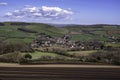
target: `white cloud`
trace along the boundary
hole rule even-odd
[[[68,10],[57,7],[49,7],[45,6],[39,7],[33,7],[27,6],[23,8],[22,9],[16,10],[12,12],[9,12],[5,14],[5,17],[10,18],[26,18],[39,19],[50,20],[50,19],[54,20],[58,19],[62,20],[67,19],[71,19],[71,17],[70,16],[74,13],[70,10]]]
[[[42,10],[47,11],[55,11],[59,12],[63,10],[62,9],[58,7],[52,7],[42,6]]]
[[[0,6],[7,6],[9,4],[5,2],[0,2]]]
[[[8,12],[5,14],[8,16],[12,16],[12,13]]]
[[[33,13],[33,16],[36,16],[41,17],[43,15],[40,13]]]

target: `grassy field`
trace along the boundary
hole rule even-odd
[[[19,25],[11,25],[12,22],[6,22],[5,21],[4,26],[0,26],[0,39],[5,41],[8,42],[18,42],[16,41],[20,42],[18,41],[28,42],[32,42],[32,40],[36,37],[37,37],[36,33],[32,33],[18,30],[20,28],[22,28],[38,32],[39,33],[45,33],[52,36],[61,36],[67,33],[69,31],[67,29],[57,28],[46,24],[38,23],[40,24],[36,23],[32,23],[29,25],[21,25],[23,24]]]
[[[105,43],[105,46],[109,46],[116,47],[120,47],[120,43]]]
[[[79,58],[77,57],[84,56],[88,56],[88,55],[93,53],[97,51],[94,50],[89,50],[91,51],[72,51],[64,53],[67,55],[59,54],[55,53],[43,52],[36,51],[32,53],[18,53],[20,52],[11,53],[0,55],[0,59],[4,59],[8,61],[14,62],[18,62],[18,61],[22,56],[23,58],[26,54],[30,54],[32,56],[32,60],[37,60],[37,62],[40,61],[45,61],[43,60],[52,61],[50,60],[54,61],[52,60],[59,61],[79,61]],[[71,55],[73,56],[70,56]]]
[[[100,25],[95,25],[98,27],[88,26],[90,27],[77,26],[59,27],[55,27],[47,24],[39,23],[31,23],[27,24],[19,22],[19,26],[18,24],[12,25],[10,25],[16,22],[4,22],[4,26],[0,26],[0,42],[5,42],[16,43],[23,42],[30,43],[37,37],[37,33],[46,33],[48,35],[56,37],[60,37],[64,35],[69,33],[72,37],[72,40],[76,41],[80,40],[81,41],[93,41],[93,40],[105,42],[105,46],[107,46],[120,47],[120,42],[113,43],[111,43],[115,41],[114,40],[109,38],[110,36],[120,38],[120,26],[116,26],[106,25],[108,26]],[[58,53],[41,52],[36,51],[32,53],[22,53],[18,52],[14,53],[11,53],[0,55],[0,58],[3,58],[8,60],[8,63],[11,59],[11,62],[14,61],[18,60],[22,55],[22,57],[26,54],[30,54],[32,56],[32,60],[39,59],[37,60],[41,60],[41,58],[45,58],[44,57],[49,59],[50,58],[56,60],[54,59],[59,59],[64,61],[65,60],[79,60],[77,59],[81,57],[79,56],[87,56],[93,53],[97,52],[97,50],[90,50],[86,51],[73,51],[67,52],[63,54]],[[23,31],[19,29],[23,29],[28,30],[30,31]],[[31,31],[33,32],[28,32]],[[23,25],[24,24],[26,25]]]
[[[63,56],[58,54],[45,52],[37,52],[37,51],[33,53],[29,53],[32,55],[32,59],[37,59],[42,57],[45,56],[58,57],[65,57]]]
[[[33,59],[42,58],[40,57],[46,56],[57,57],[70,58],[69,56],[57,54],[55,53],[41,52],[37,52],[37,51],[33,53],[29,53],[31,54]],[[78,56],[86,56],[95,52],[97,51],[95,50],[90,50],[88,51],[71,51],[64,54],[66,54]]]
[[[95,50],[89,50],[87,51],[71,51],[66,54],[68,54],[78,56],[87,56],[95,52],[98,52]]]
[[[80,25],[81,26],[77,25],[79,26],[76,26],[64,27],[69,30],[72,35],[73,36],[73,40],[85,40],[83,41],[96,40],[106,41],[110,41],[112,40],[107,37],[110,36],[120,37],[120,28],[118,26],[106,25],[108,26],[102,25],[90,25],[86,27],[83,25],[84,26]],[[76,33],[78,34],[74,35],[71,33]]]
[[[76,40],[77,42],[77,40],[86,41],[96,40],[103,41],[110,41],[112,40],[107,37],[110,36],[120,37],[120,28],[117,26],[110,26],[112,25],[107,26],[101,25],[101,27],[98,26],[100,25],[95,25],[99,27],[95,27],[95,28],[91,26],[89,27],[78,26],[62,27],[54,27],[47,24],[39,23],[31,23],[28,25],[22,25],[24,24],[19,22],[19,25],[10,25],[16,22],[4,22],[4,26],[0,26],[0,40],[2,41],[15,42],[19,41],[28,42],[32,42],[32,40],[36,37],[38,36],[35,33],[31,33],[23,31],[18,30],[18,28],[23,28],[29,30],[35,31],[41,33],[45,33],[52,36],[63,36],[63,35],[68,33],[71,34],[72,38],[72,40]],[[108,33],[109,31],[109,35]]]

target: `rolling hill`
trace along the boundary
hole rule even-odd
[[[120,35],[120,25],[108,25],[104,24],[90,25],[67,25],[59,27],[57,27],[53,25],[46,24],[40,23],[33,23],[17,22],[1,22],[0,25],[0,41],[7,42],[17,42],[21,41],[26,42],[30,42],[35,38],[37,37],[37,33],[45,33],[49,35],[58,37],[61,36],[65,34],[70,34],[72,36],[72,40],[76,40],[87,41],[96,40],[109,42],[112,41],[118,41],[119,43]]]
[[[119,38],[120,36],[120,26],[118,25],[103,25],[99,24],[97,25],[78,25],[74,26],[76,25],[72,26],[68,26],[64,27],[64,28],[69,30],[69,34],[71,34],[72,35],[74,40],[85,40],[86,41],[93,40],[108,41],[112,41],[114,40],[110,37]]]
[[[0,23],[5,25],[0,25],[0,39],[1,41],[14,42],[22,41],[27,42],[31,42],[37,35],[37,33],[44,33],[48,34],[52,36],[61,36],[67,33],[69,31],[66,29],[64,29],[51,26],[46,24],[38,23],[31,23],[17,22],[3,22],[5,23]]]

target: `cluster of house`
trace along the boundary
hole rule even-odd
[[[33,48],[46,47],[50,47],[54,46],[58,47],[69,48],[73,47],[74,43],[73,40],[72,42],[70,38],[72,37],[69,35],[65,35],[61,37],[53,37],[44,33],[39,33],[37,38],[34,40],[33,41],[31,45]]]
[[[103,44],[99,42],[87,42],[77,41],[73,41],[71,40],[71,36],[67,34],[61,37],[53,37],[44,33],[39,33],[37,38],[34,40],[33,41],[31,44],[31,47],[34,48],[40,48],[51,47],[55,46],[53,47],[67,48],[71,48],[69,49],[73,48],[86,49],[101,49],[103,46]]]

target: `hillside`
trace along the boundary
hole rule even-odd
[[[95,62],[99,63],[116,64],[120,64],[119,56],[120,44],[120,26],[118,25],[68,25],[60,26],[62,27],[47,24],[39,23],[35,23],[15,22],[3,22],[5,23],[0,23],[0,45],[1,43],[0,50],[0,62],[6,62],[29,63],[29,61],[30,59],[30,63],[56,63],[71,63],[78,62],[76,63],[85,62]],[[72,41],[71,39],[72,36]]]
[[[87,41],[92,40],[107,41],[114,41],[116,39],[120,38],[120,25],[108,25],[102,24],[104,25],[101,24],[97,24],[99,25],[74,25],[63,27],[69,31],[69,35],[70,33],[73,37],[73,40],[80,40]]]
[[[61,36],[65,34],[69,34],[68,33],[72,36],[72,40],[76,40],[89,41],[93,40],[106,41],[108,42],[113,41],[111,42],[115,41],[119,42],[120,34],[120,25],[68,25],[61,27],[55,27],[52,25],[40,23],[33,23],[17,22],[3,22],[5,23],[0,23],[0,41],[15,42],[23,41],[26,42],[31,42],[35,37],[36,39],[37,33],[45,33],[52,36],[57,36],[55,37]]]
[[[15,42],[22,41],[27,42],[31,42],[37,35],[37,33],[44,33],[48,34],[52,36],[60,36],[67,33],[68,30],[67,29],[57,28],[46,24],[38,23],[31,23],[17,22],[3,22],[5,23],[0,23],[1,24],[0,27],[0,40],[2,41]]]

